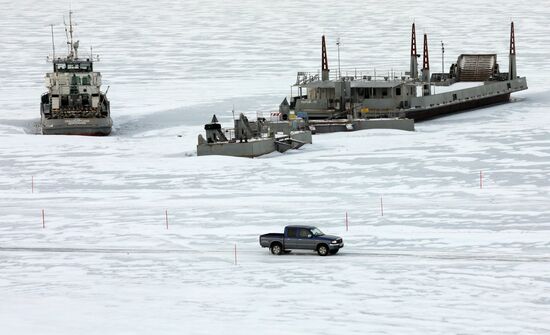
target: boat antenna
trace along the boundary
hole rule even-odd
[[[74,50],[73,35],[72,15],[72,10],[70,10],[69,13],[69,31],[70,37],[71,55],[75,57],[77,57],[73,54]]]
[[[66,37],[67,50],[68,56],[70,53],[70,45],[68,32],[67,25],[65,19],[65,17],[63,17],[63,21],[65,29]]]
[[[445,72],[444,59],[445,50],[444,46],[444,42],[442,40],[441,42],[441,46],[442,62],[442,68],[441,81],[445,80],[444,79]]]
[[[74,59],[78,57],[77,53],[78,45],[79,47],[79,42],[74,42],[73,36],[74,28],[73,30],[72,15],[72,10],[70,10],[69,13],[69,27],[67,30],[67,25],[64,18],[65,29],[67,41],[68,50],[68,54],[67,58],[72,59]]]
[[[338,51],[338,78],[336,79],[340,79],[341,77],[340,59],[340,48],[341,40],[339,36],[336,43]]]
[[[53,51],[53,59],[55,60],[56,56],[55,58],[55,44],[54,39],[53,24],[50,24],[51,30],[52,47]]]

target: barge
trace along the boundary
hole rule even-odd
[[[496,54],[463,54],[458,57],[457,62],[452,64],[448,73],[430,73],[427,35],[424,34],[423,62],[421,72],[418,71],[418,59],[421,55],[417,54],[415,24],[412,24],[410,63],[410,70],[403,75],[397,75],[392,72],[383,75],[356,73],[352,76],[343,76],[338,72],[334,79],[330,79],[326,49],[325,36],[321,39],[321,74],[298,72],[295,86],[298,90],[298,95],[291,98],[290,109],[308,120],[310,125],[315,128],[325,123],[332,123],[331,131],[356,130],[335,126],[348,120],[348,124],[362,120],[378,120],[383,119],[423,121],[450,114],[510,101],[510,94],[528,89],[526,78],[517,76],[514,24],[512,21],[510,32],[509,67],[508,72],[501,73]],[[380,124],[384,128],[394,128],[399,122]],[[433,93],[438,89],[444,88],[445,92]],[[469,87],[464,87],[464,83],[473,84]]]

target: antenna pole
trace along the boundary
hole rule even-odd
[[[54,37],[53,28],[53,24],[50,24],[51,30],[52,47],[53,51],[53,58],[55,61],[55,46]]]
[[[70,31],[70,38],[71,52],[73,48],[73,34],[72,17],[72,11],[69,11],[69,20],[70,28],[69,33]]]
[[[445,42],[441,41],[442,60],[442,70],[441,81],[445,80],[444,79],[444,74],[445,70],[444,63],[444,54],[445,50],[444,47],[444,43]]]
[[[340,42],[341,44],[340,38],[338,38],[336,44],[337,44],[338,54],[338,77],[337,79],[338,81],[341,77],[340,59]]]
[[[69,37],[66,23],[65,18],[63,15],[64,30],[65,28],[66,37],[67,43],[66,41],[67,47],[67,53],[69,56],[70,52],[70,48]]]

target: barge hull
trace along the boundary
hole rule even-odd
[[[407,131],[414,131],[414,121],[409,118],[380,118],[378,119],[354,119],[352,120],[310,121],[310,128],[316,134],[364,130],[373,129],[393,129]]]
[[[487,106],[509,102],[510,98],[510,93],[506,93],[498,95],[482,98],[469,100],[437,107],[414,110],[405,110],[405,114],[407,118],[414,119],[415,122],[428,120],[452,114],[460,113]]]
[[[283,138],[277,139],[273,137],[249,140],[248,142],[225,142],[207,143],[197,144],[197,156],[216,155],[240,157],[252,158],[257,157],[277,151],[283,152],[287,149],[298,149],[303,145],[312,143],[311,131],[297,131],[283,137],[287,142],[290,142],[285,150],[280,150],[280,146],[284,144],[280,142]]]

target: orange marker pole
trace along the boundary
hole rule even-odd
[[[380,201],[380,206],[381,212],[381,216],[385,216],[384,215],[383,200],[381,196]]]
[[[482,172],[481,170],[480,173],[480,179],[479,186],[480,184],[480,189],[482,189],[483,185]]]
[[[348,218],[348,213],[346,210],[345,217],[345,221],[346,231],[348,231],[349,222],[347,221],[349,221]]]
[[[42,216],[42,224],[44,230],[45,227],[45,219],[44,210],[43,208],[41,212]]]

